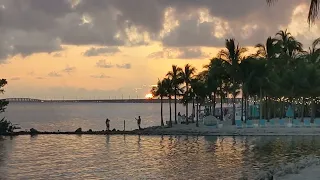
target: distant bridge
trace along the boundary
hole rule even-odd
[[[41,102],[41,100],[39,99],[25,98],[7,98],[5,99],[1,99],[4,100],[11,102]]]
[[[29,98],[7,98],[1,100],[6,100],[10,102],[33,102],[37,103],[42,102],[63,103],[159,103],[162,101],[159,99],[106,99],[94,100],[90,99],[86,100],[45,100]],[[167,103],[170,101],[167,99],[163,99],[163,103]],[[237,98],[236,101],[237,102],[241,102],[241,98]],[[219,98],[217,98],[216,101],[218,103],[220,102]],[[171,103],[174,103],[174,101],[172,98]],[[229,102],[231,102],[231,99],[229,99]]]

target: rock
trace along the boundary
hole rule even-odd
[[[92,129],[89,129],[88,132],[93,132]]]
[[[77,133],[81,133],[82,132],[82,128],[78,128],[75,132]]]
[[[218,119],[214,116],[206,116],[203,120],[205,126],[214,126],[218,125],[220,120]]]
[[[33,128],[31,128],[30,131],[30,133],[35,134],[39,132],[39,131]]]

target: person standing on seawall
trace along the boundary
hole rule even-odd
[[[105,124],[106,122],[106,130],[109,131],[110,131],[110,121],[107,117]]]
[[[141,125],[140,127],[141,123],[141,117],[139,115],[138,118],[134,118],[137,120],[137,125],[138,123],[139,130],[141,130]]]

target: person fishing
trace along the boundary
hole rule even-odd
[[[141,123],[141,117],[139,115],[138,118],[134,118],[137,120],[137,125],[138,123],[139,130],[141,130],[141,125],[140,127]]]
[[[105,124],[106,122],[106,130],[109,131],[110,131],[110,121],[107,117]]]

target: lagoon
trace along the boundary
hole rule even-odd
[[[40,131],[74,131],[80,127],[85,131],[90,129],[95,130],[105,130],[105,119],[107,118],[111,119],[110,126],[111,129],[115,128],[119,130],[123,130],[124,126],[122,121],[126,120],[126,130],[132,130],[138,128],[134,118],[140,115],[142,119],[142,127],[156,126],[160,125],[160,103],[53,103],[49,102],[45,103],[39,103],[35,102],[31,103],[25,103],[13,102],[8,105],[6,112],[0,115],[4,116],[13,123],[17,123],[21,126],[22,130],[34,128]],[[167,103],[163,105],[164,109],[163,113],[165,121],[169,119],[169,106]],[[177,111],[184,114],[186,108],[182,105],[177,103]],[[172,117],[174,117],[174,108],[172,104]],[[192,107],[189,105],[189,112],[191,112]]]
[[[299,157],[311,155],[320,155],[320,141],[317,137],[311,136],[277,137],[251,137],[179,136],[161,136],[103,135],[40,135],[36,136],[29,136],[5,137],[0,139],[0,179],[182,179],[201,179],[234,180],[245,176],[251,179],[261,171],[284,162],[294,162]]]

